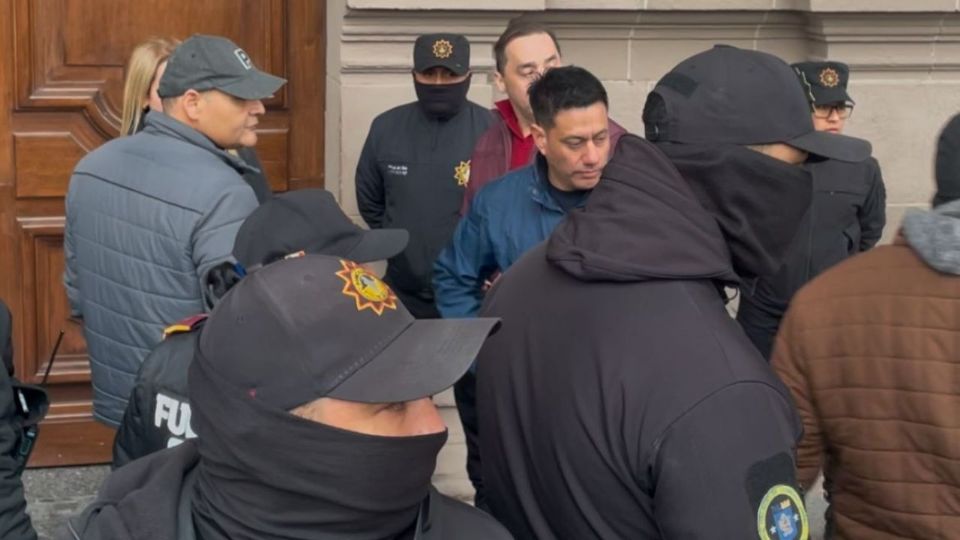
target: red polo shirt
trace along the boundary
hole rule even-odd
[[[509,170],[513,170],[530,164],[535,147],[532,134],[525,137],[522,132],[517,115],[509,101],[505,99],[495,103],[496,107],[511,133],[511,157]]]

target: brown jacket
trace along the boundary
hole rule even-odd
[[[908,217],[903,228],[907,238],[849,259],[817,278],[795,296],[778,334],[772,364],[793,395],[806,431],[797,450],[798,480],[808,489],[823,466],[830,506],[827,517],[828,538],[863,539],[960,539],[960,274],[957,260],[960,253],[960,219],[950,217],[949,230],[937,229],[935,212],[923,212]]]

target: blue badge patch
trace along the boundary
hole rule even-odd
[[[757,522],[759,537],[764,540],[809,540],[809,526],[808,517],[801,497],[794,487],[783,484],[779,484],[769,489],[760,503],[757,514]]]

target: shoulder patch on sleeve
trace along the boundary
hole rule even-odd
[[[757,524],[759,539],[764,540],[809,540],[809,522],[802,496],[794,486],[796,486],[793,460],[786,453],[781,453],[754,464],[749,468],[746,483],[747,490],[752,506],[757,509]]]
[[[163,338],[166,338],[174,334],[190,332],[200,327],[207,317],[207,314],[198,314],[181,320],[165,328],[163,332]]]

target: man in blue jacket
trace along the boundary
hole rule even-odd
[[[599,80],[583,68],[571,66],[551,70],[530,87],[530,98],[536,122],[532,128],[539,155],[531,165],[507,174],[482,189],[471,204],[471,208],[456,229],[452,242],[441,254],[435,265],[434,280],[438,309],[444,318],[473,316],[482,304],[485,281],[504,271],[529,249],[544,240],[569,210],[582,206],[599,179],[610,150],[607,94]]]
[[[583,68],[570,66],[553,68],[529,88],[530,101],[536,123],[531,127],[538,154],[531,165],[514,171],[483,187],[473,200],[467,213],[457,227],[451,244],[442,252],[435,265],[434,286],[438,309],[444,318],[473,317],[482,304],[485,283],[506,270],[528,250],[543,241],[570,210],[582,206],[599,179],[610,152],[610,135],[607,94],[599,80]],[[455,386],[455,397],[467,439],[468,455],[468,473],[477,492],[476,504],[481,507],[485,505],[480,474],[474,395],[474,377],[471,371]]]

